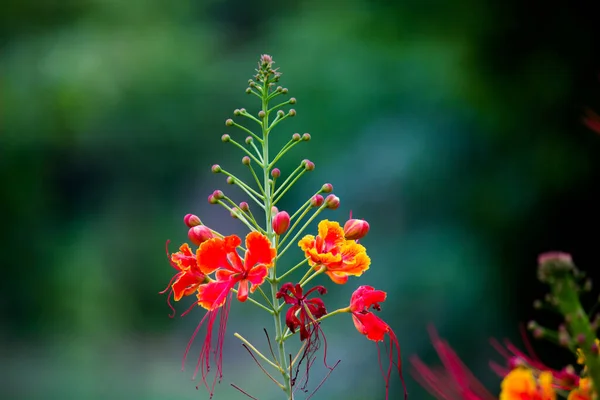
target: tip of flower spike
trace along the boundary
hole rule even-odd
[[[538,258],[538,278],[543,282],[548,282],[557,276],[563,276],[569,273],[575,272],[575,267],[570,254],[563,252],[549,252],[541,254]]]
[[[327,208],[332,209],[334,210],[338,208],[340,204],[340,198],[332,194],[329,194],[325,200],[325,205],[326,203]]]
[[[217,164],[216,164],[211,167],[211,171],[214,173],[220,173],[222,171],[221,167]]]
[[[230,140],[230,135],[226,134],[223,134],[221,138],[222,142],[229,142]]]
[[[233,126],[234,123],[232,119],[228,119],[225,121],[225,125],[228,126]]]
[[[275,179],[279,177],[280,177],[281,173],[279,169],[278,168],[274,168],[271,172],[271,176]]]
[[[302,138],[300,134],[296,133],[295,132],[292,136],[292,140],[296,142],[301,140]]]
[[[247,165],[247,166],[250,165],[251,161],[250,157],[248,156],[244,156],[242,159],[242,164]]]
[[[302,140],[305,141],[310,141],[311,137],[312,136],[308,133],[304,133],[302,136]]]
[[[317,195],[312,196],[310,203],[312,207],[319,207],[324,203],[324,199],[322,195],[317,194]]]
[[[197,216],[193,214],[186,214],[184,217],[184,221],[185,225],[191,228],[195,226],[201,225],[202,223],[198,216]]]

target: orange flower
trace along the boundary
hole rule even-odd
[[[233,235],[222,238],[212,238],[201,244],[197,254],[197,261],[200,269],[205,275],[216,271],[216,280],[199,287],[197,296],[199,305],[209,310],[213,310],[223,305],[230,290],[238,283],[238,292],[237,297],[239,301],[244,302],[248,299],[249,290],[252,292],[263,283],[268,274],[268,269],[272,266],[276,253],[267,237],[257,232],[251,232],[246,237],[246,246],[247,250],[243,262],[235,249],[241,242],[239,236]]]
[[[567,400],[592,400],[593,396],[591,381],[589,378],[582,378],[579,384],[579,388],[572,391],[570,393]]]
[[[349,310],[352,314],[353,319],[356,329],[370,340],[377,342],[384,341],[386,334],[389,338],[389,363],[387,372],[384,376],[386,384],[386,399],[388,399],[389,383],[393,366],[396,366],[401,380],[404,387],[404,395],[406,400],[407,394],[402,374],[400,349],[397,337],[390,326],[370,311],[371,307],[379,312],[381,309],[380,303],[386,300],[387,293],[380,290],[376,290],[370,286],[361,286],[351,295]],[[394,354],[394,346],[396,350],[396,354]]]
[[[370,258],[367,256],[365,247],[357,243],[353,240],[346,240],[344,236],[344,229],[336,222],[332,222],[327,220],[323,220],[318,224],[318,236],[307,235],[299,241],[300,248],[304,251],[310,265],[316,270],[324,269],[325,273],[330,277],[333,282],[340,284],[346,283],[349,275],[359,276],[370,267]]]
[[[183,296],[187,296],[193,294],[201,284],[205,282],[206,278],[205,274],[201,271],[197,263],[195,256],[187,243],[181,245],[179,251],[170,255],[168,251],[168,241],[167,244],[167,256],[172,267],[178,271],[173,277],[166,289],[159,293],[163,294],[169,290],[169,296],[167,301],[171,309],[175,312],[174,308],[170,305],[170,297],[172,294],[175,301],[179,301]]]
[[[532,371],[527,368],[515,368],[502,380],[501,389],[500,400],[556,400],[556,394],[552,386],[553,377],[551,372],[545,371],[540,374],[537,383]]]

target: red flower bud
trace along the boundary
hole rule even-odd
[[[271,172],[271,176],[276,179],[277,178],[281,175],[281,173],[279,169],[278,168],[274,168]]]
[[[211,204],[216,204],[218,203],[218,199],[215,198],[214,193],[208,196],[208,202]]]
[[[301,140],[301,138],[300,134],[296,133],[295,132],[292,136],[292,140],[296,142]]]
[[[310,171],[314,170],[315,166],[315,164],[311,161],[307,159],[306,159],[302,161],[302,165],[304,166],[306,171]]]
[[[184,221],[185,225],[191,228],[202,224],[201,221],[198,216],[197,216],[193,214],[186,214],[184,217]]]
[[[323,196],[318,194],[312,197],[310,201],[312,207],[319,207],[323,204],[324,200]]]
[[[249,210],[249,204],[246,202],[242,202],[239,204],[239,208],[243,211],[248,212]]]
[[[311,135],[308,133],[304,133],[302,136],[302,140],[305,141],[309,141],[311,139]]]
[[[217,164],[216,164],[212,166],[211,169],[213,173],[220,173],[221,171],[221,167]]]
[[[340,204],[340,199],[336,196],[332,194],[329,194],[325,200],[325,205],[326,203],[327,208],[332,209],[334,210],[338,208]]]
[[[272,222],[272,226],[274,231],[278,236],[286,232],[289,227],[290,223],[290,217],[288,213],[284,211],[280,211],[273,218]]]
[[[216,190],[213,192],[213,196],[218,200],[220,200],[224,198],[224,193],[220,190]]]
[[[204,225],[199,225],[191,228],[188,232],[188,236],[191,242],[198,246],[207,240],[213,238],[214,236],[212,232],[209,228]]]
[[[369,225],[367,221],[359,219],[350,219],[345,223],[344,228],[344,235],[347,240],[357,240],[362,238],[368,234],[369,230]]]
[[[251,160],[250,157],[246,156],[245,155],[242,159],[242,164],[247,165],[247,166],[251,164]]]
[[[230,141],[230,135],[226,134],[223,134],[221,138],[222,142],[226,142]]]
[[[333,185],[329,183],[327,183],[323,185],[321,191],[324,193],[331,193],[333,190]]]
[[[277,207],[273,206],[271,209],[271,213],[272,215],[276,215],[279,211]]]

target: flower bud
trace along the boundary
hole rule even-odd
[[[315,166],[315,164],[309,160],[303,160],[302,164],[304,165],[306,171],[310,171],[314,170]]]
[[[340,204],[340,199],[336,196],[332,194],[329,194],[325,200],[325,205],[326,203],[327,208],[332,209],[334,210],[338,208]]]
[[[245,143],[249,145],[250,144],[253,142],[253,138],[250,136],[248,136],[247,138],[246,136]]]
[[[227,184],[233,185],[234,183],[235,185],[235,178],[234,178],[230,176],[226,179]]]
[[[188,232],[188,236],[191,242],[198,246],[207,240],[212,238],[215,236],[210,229],[204,225],[199,225],[191,228]]]
[[[218,199],[214,196],[214,193],[208,196],[208,202],[211,204],[216,204],[218,203]]]
[[[258,117],[262,119],[265,118],[266,114],[263,110],[262,110],[258,112]]]
[[[312,207],[319,207],[324,203],[324,199],[322,195],[317,194],[311,197],[310,203]]]
[[[285,114],[283,110],[279,110],[278,112],[277,110],[277,117],[282,118]]]
[[[292,140],[296,142],[301,140],[302,138],[299,133],[294,133],[292,137]]]
[[[279,169],[278,168],[274,168],[271,172],[271,176],[276,179],[276,178],[280,177],[281,173]]]
[[[277,207],[273,206],[272,205],[271,211],[271,215],[276,215],[279,211]]]
[[[369,231],[369,225],[367,221],[360,219],[350,219],[345,223],[344,228],[344,235],[347,240],[358,240],[366,236]]]
[[[283,88],[280,86],[279,85],[276,89],[276,91],[280,93],[281,92]]]
[[[218,200],[220,200],[224,198],[225,197],[223,192],[220,190],[216,190],[213,192],[213,196]]]
[[[250,165],[251,161],[250,157],[248,156],[244,156],[242,159],[242,164],[247,165],[247,166]]]
[[[240,110],[241,114],[242,114],[246,113],[246,109],[244,108],[240,108]]]
[[[216,164],[211,167],[211,171],[214,173],[220,173],[222,171],[221,167],[217,164]]]
[[[304,133],[302,136],[302,140],[305,141],[310,141],[311,137],[312,136],[308,133]]]
[[[283,94],[287,94],[288,93],[288,89],[287,88],[283,88],[281,92]]]
[[[295,109],[290,109],[288,113],[289,116],[292,117],[296,116],[296,112]]]
[[[288,213],[284,211],[280,211],[273,218],[272,223],[273,231],[278,235],[285,233],[289,227],[290,223],[290,217]]]
[[[222,142],[226,142],[230,141],[230,135],[226,134],[223,134],[221,138]]]
[[[198,216],[197,216],[193,214],[186,214],[184,217],[184,221],[185,225],[191,228],[202,224],[201,221]]]
[[[246,94],[251,94],[252,92],[252,91],[251,87],[247,87],[249,88],[246,88]]]
[[[239,207],[242,211],[247,212],[249,211],[249,204],[246,202],[241,202],[239,205]]]
[[[241,110],[237,109],[235,109],[233,113],[235,116],[240,116],[241,114]]]
[[[331,193],[333,190],[333,185],[329,183],[327,183],[323,185],[321,191],[324,193]]]
[[[289,99],[289,104],[296,104],[296,98],[293,97]]]
[[[233,126],[234,123],[232,119],[227,119],[225,123],[227,127],[228,126]]]
[[[233,209],[230,212],[230,216],[235,219],[238,219],[238,214],[239,212],[237,210]]]

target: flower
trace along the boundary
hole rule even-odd
[[[326,287],[320,286],[316,286],[303,293],[303,289],[300,284],[284,283],[276,296],[278,298],[283,298],[284,302],[291,305],[286,314],[286,324],[290,331],[294,334],[299,328],[300,332],[300,340],[305,342],[303,347],[302,354],[295,369],[295,373],[292,379],[295,384],[302,363],[305,362],[306,367],[305,380],[301,388],[305,389],[308,383],[309,370],[314,361],[315,353],[319,350],[322,336],[325,346],[324,356],[323,360],[326,367],[332,371],[333,367],[329,367],[326,360],[327,356],[327,343],[319,323],[318,319],[326,315],[327,313],[324,302],[319,298],[308,299],[308,296],[315,292],[323,295],[327,293]]]
[[[326,294],[327,290],[322,286],[316,286],[309,290],[303,295],[303,289],[299,284],[285,283],[276,295],[277,298],[283,298],[285,303],[293,305],[288,310],[286,314],[286,324],[292,333],[295,333],[298,328],[300,329],[300,340],[303,341],[309,338],[312,332],[318,324],[316,321],[327,313],[326,308],[322,300],[318,298],[306,299],[309,295],[316,291],[321,295]]]
[[[243,262],[235,248],[240,245],[241,240],[238,236],[233,235],[222,238],[212,238],[201,244],[197,254],[197,259],[200,270],[206,274],[215,273],[216,281],[212,281],[198,288],[197,296],[199,305],[209,310],[213,310],[223,305],[228,293],[238,283],[237,299],[243,303],[248,299],[249,289],[253,292],[266,278],[268,274],[268,269],[272,266],[276,253],[267,237],[257,232],[251,232],[246,237],[246,246],[247,250]]]
[[[523,367],[519,367],[512,370],[503,380],[501,384],[501,392],[499,400],[521,400],[525,399],[538,400],[556,400],[556,394],[552,386],[553,378],[552,373],[547,371],[542,372],[536,382],[534,375],[530,369]]]
[[[590,378],[582,378],[579,383],[579,387],[570,392],[567,400],[592,400],[593,396],[592,385]]]
[[[443,364],[443,368],[433,368],[426,365],[416,356],[411,357],[411,362],[414,368],[413,375],[417,381],[432,395],[436,398],[442,400],[494,400],[495,398],[473,375],[469,369],[465,366],[456,353],[447,342],[439,338],[435,329],[431,326],[429,330],[433,345],[439,357]]]
[[[377,342],[384,341],[386,334],[389,338],[389,363],[387,373],[384,377],[386,384],[386,399],[388,399],[389,391],[389,382],[393,366],[397,367],[401,381],[404,387],[404,395],[406,400],[407,394],[402,373],[400,348],[397,337],[390,326],[370,311],[371,306],[375,310],[380,311],[381,307],[379,303],[385,301],[387,295],[385,291],[377,290],[370,286],[361,286],[354,291],[351,297],[349,310],[352,314],[354,324],[359,333],[363,334],[370,340]],[[396,349],[396,354],[394,357],[394,346]],[[383,374],[383,367],[381,369]]]
[[[282,212],[277,212],[274,216],[272,220],[272,224],[273,230],[277,235],[281,235],[286,232],[290,225],[290,217],[288,213],[284,211],[280,211]]]
[[[299,241],[299,246],[305,253],[310,265],[316,270],[322,270],[330,277],[333,282],[340,284],[346,283],[349,275],[359,276],[370,267],[370,258],[367,256],[365,247],[357,243],[353,240],[346,240],[344,236],[344,231],[339,223],[323,220],[318,224],[318,236],[307,235]]]
[[[168,291],[168,303],[170,308],[175,312],[174,308],[170,305],[170,298],[172,294],[175,301],[179,301],[184,296],[192,295],[198,288],[202,284],[206,281],[206,275],[200,270],[195,256],[187,243],[181,245],[178,252],[169,255],[168,246],[168,240],[166,252],[172,267],[178,271],[173,277],[166,288],[159,294],[163,294]],[[171,317],[175,315],[172,313]]]

